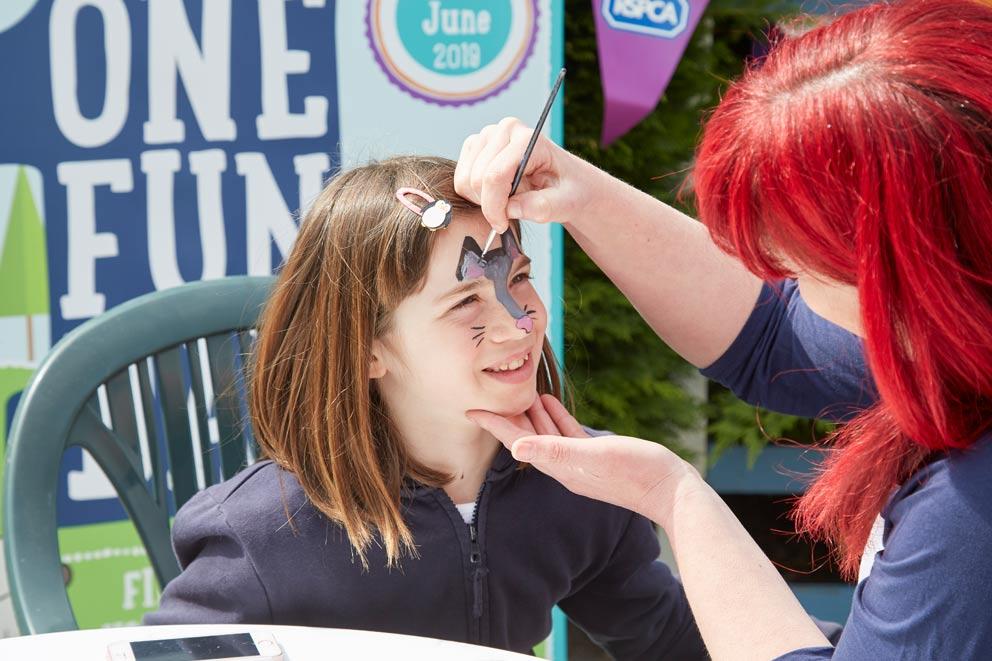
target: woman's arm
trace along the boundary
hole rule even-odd
[[[466,198],[478,202],[493,227],[505,227],[507,215],[545,222],[559,220],[639,311],[657,334],[679,354],[746,400],[777,411],[813,417],[845,418],[871,404],[877,396],[864,362],[862,345],[856,337],[817,316],[803,303],[793,283],[786,285],[779,296],[732,258],[720,251],[700,223],[583,161],[545,138],[538,139],[517,194],[508,200],[512,180],[532,131],[514,119],[506,119],[465,140],[455,173],[455,188]]]
[[[687,470],[671,483],[660,483],[640,499],[647,516],[662,526],[669,538],[687,596],[703,638],[713,659],[771,659],[797,649],[829,646],[828,641],[804,610],[781,576],[723,501],[694,471]]]
[[[561,221],[573,237],[628,298],[661,339],[692,364],[704,368],[721,356],[738,334],[752,310],[763,283],[713,244],[705,227],[689,217],[587,163],[544,138],[538,140],[517,194],[509,201],[510,185],[532,131],[518,120],[510,118],[489,126],[465,140],[455,175],[455,189],[466,198],[479,203],[492,226],[505,229],[508,215],[541,222]]]
[[[702,224],[654,198],[596,169],[589,177],[600,181],[602,199],[591,208],[602,210],[589,214],[579,214],[564,225],[576,241],[630,301],[659,337],[690,363],[698,367],[707,367],[723,354],[737,335],[754,307],[762,282],[746,270],[741,263],[719,250]]]

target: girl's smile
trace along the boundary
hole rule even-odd
[[[500,382],[510,384],[517,384],[525,382],[529,379],[533,380],[537,358],[532,350],[517,353],[513,356],[506,358],[483,369],[486,375]]]

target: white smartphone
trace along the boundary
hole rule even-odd
[[[284,657],[281,649],[271,634],[257,632],[213,635],[167,639],[117,642],[108,646],[108,658],[112,661],[243,661],[249,660],[262,661],[283,661]]]

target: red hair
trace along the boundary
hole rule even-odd
[[[879,402],[840,430],[817,479],[796,506],[798,530],[835,543],[843,574],[853,576],[873,521],[894,488],[935,453],[969,446],[992,424],[992,5],[978,0],[911,0],[868,6],[795,38],[781,40],[763,62],[755,63],[729,90],[706,124],[694,174],[700,216],[717,243],[765,280],[791,276],[781,257],[803,269],[858,288],[867,359],[880,394]]]

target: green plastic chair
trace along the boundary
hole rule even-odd
[[[60,462],[67,447],[80,446],[93,456],[113,484],[146,549],[159,584],[163,587],[180,572],[170,543],[170,503],[167,473],[171,478],[172,505],[177,509],[198,490],[198,484],[209,485],[231,476],[255,458],[243,404],[242,357],[248,352],[253,327],[274,280],[268,277],[235,277],[194,283],[136,298],[88,321],[64,337],[47,355],[25,390],[14,417],[6,451],[4,502],[4,534],[8,579],[19,628],[24,635],[77,629],[64,584],[57,537],[56,500]],[[187,402],[191,390],[202,457],[197,457]],[[212,398],[220,444],[212,447],[208,425]],[[212,389],[200,369],[204,346]],[[109,412],[110,425],[105,424],[100,401]],[[144,462],[139,424],[143,417],[144,446]],[[197,463],[204,469],[198,480]]]

